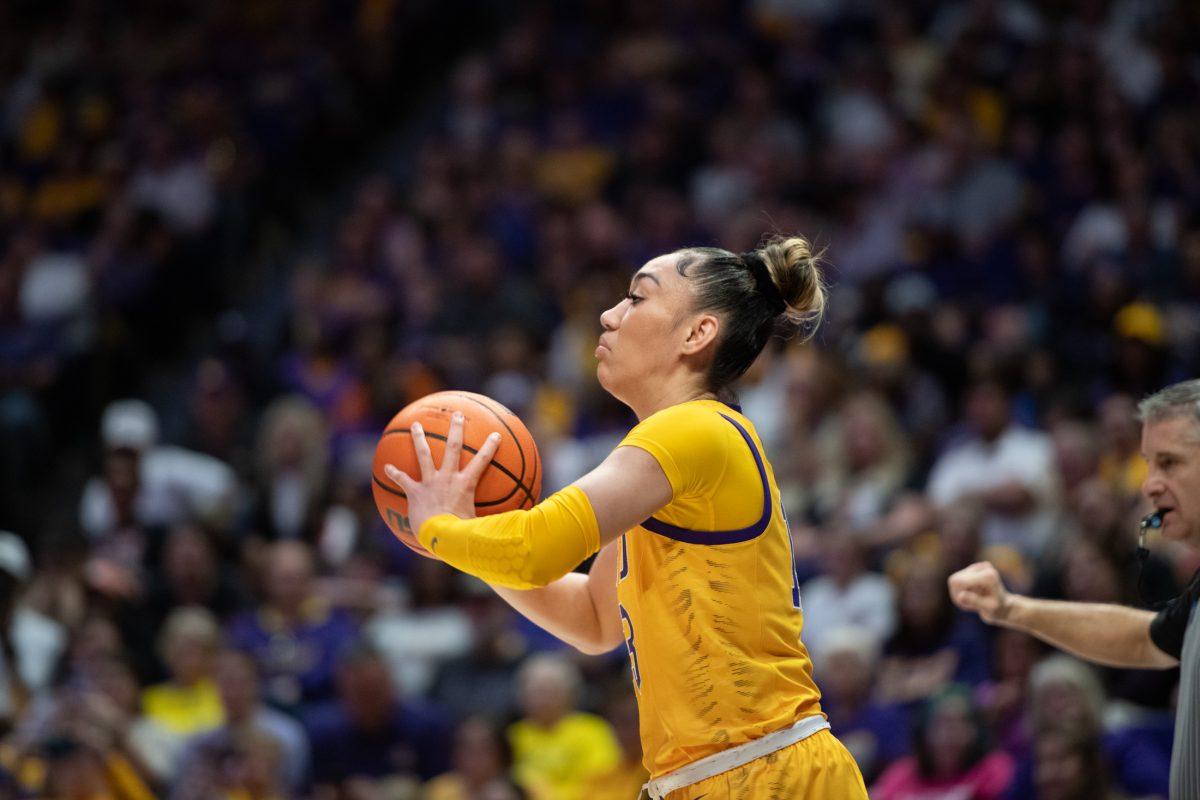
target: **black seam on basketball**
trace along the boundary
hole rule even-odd
[[[521,459],[521,474],[519,478],[513,477],[532,505],[536,503],[531,491],[523,482],[526,470],[526,458],[519,438],[508,424],[495,410],[471,395],[464,393],[455,393],[456,396],[474,403],[485,409],[494,416],[501,425],[506,429],[516,445]]]
[[[455,393],[456,396],[474,403],[485,409],[494,416],[499,423],[505,428],[517,446],[521,461],[521,465],[520,476],[516,479],[520,482],[524,481],[526,469],[526,458],[519,438],[505,420],[493,409],[486,404],[466,393]]]
[[[530,489],[538,485],[540,468],[541,464],[540,454],[535,447],[534,456],[533,475],[530,482]],[[534,504],[532,496],[529,496],[530,506],[532,508]]]
[[[511,479],[514,484],[514,488],[501,498],[474,503],[476,507],[489,507],[503,504],[520,491],[532,502],[532,494],[530,488],[525,486],[508,468],[493,459],[489,464]],[[373,480],[379,487],[391,493],[401,497],[407,497],[403,491],[386,485],[373,474]],[[383,436],[399,434],[411,435],[411,431],[407,429],[391,429],[384,432]],[[425,436],[445,442],[446,436],[432,432],[426,431]],[[462,448],[473,455],[478,451],[464,443]]]

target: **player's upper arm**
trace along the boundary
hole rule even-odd
[[[669,503],[672,498],[672,486],[659,462],[647,451],[634,447],[618,447],[597,467],[574,483],[587,495],[596,516],[602,546],[612,541],[626,531],[640,524]]]
[[[597,638],[593,650],[584,650],[590,654],[597,654],[610,651],[622,644],[625,638],[618,609],[617,584],[620,543],[614,541],[603,547],[588,573],[587,588],[597,619]]]

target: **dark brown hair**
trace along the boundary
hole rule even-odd
[[[720,393],[741,376],[756,359],[774,333],[790,334],[800,329],[806,339],[814,333],[823,315],[826,301],[826,290],[819,266],[820,257],[805,238],[794,236],[773,238],[752,253],[762,260],[785,307],[780,312],[776,299],[759,287],[746,254],[739,255],[720,248],[687,248],[679,251],[678,272],[692,282],[696,296],[696,310],[716,312],[724,317],[723,328],[707,378],[709,391]]]

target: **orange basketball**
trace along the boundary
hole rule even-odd
[[[542,467],[534,439],[519,417],[499,403],[484,395],[461,391],[444,391],[425,396],[402,409],[388,424],[376,448],[373,464],[373,494],[377,508],[389,528],[402,543],[424,556],[433,557],[419,543],[409,524],[405,492],[385,475],[384,465],[390,463],[415,479],[421,475],[411,437],[411,425],[418,420],[423,427],[435,464],[440,467],[453,412],[458,411],[464,415],[463,447],[459,467],[463,469],[491,432],[499,432],[502,438],[496,453],[482,475],[476,490],[475,511],[479,516],[533,507],[540,498]]]

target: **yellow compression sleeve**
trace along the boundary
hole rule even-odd
[[[529,589],[541,587],[565,575],[599,549],[599,531],[595,513],[586,494],[576,486],[568,486],[529,510],[516,510],[479,518],[463,519],[451,514],[440,514],[425,521],[418,532],[418,539],[425,548],[447,563],[488,583],[515,589]]]

